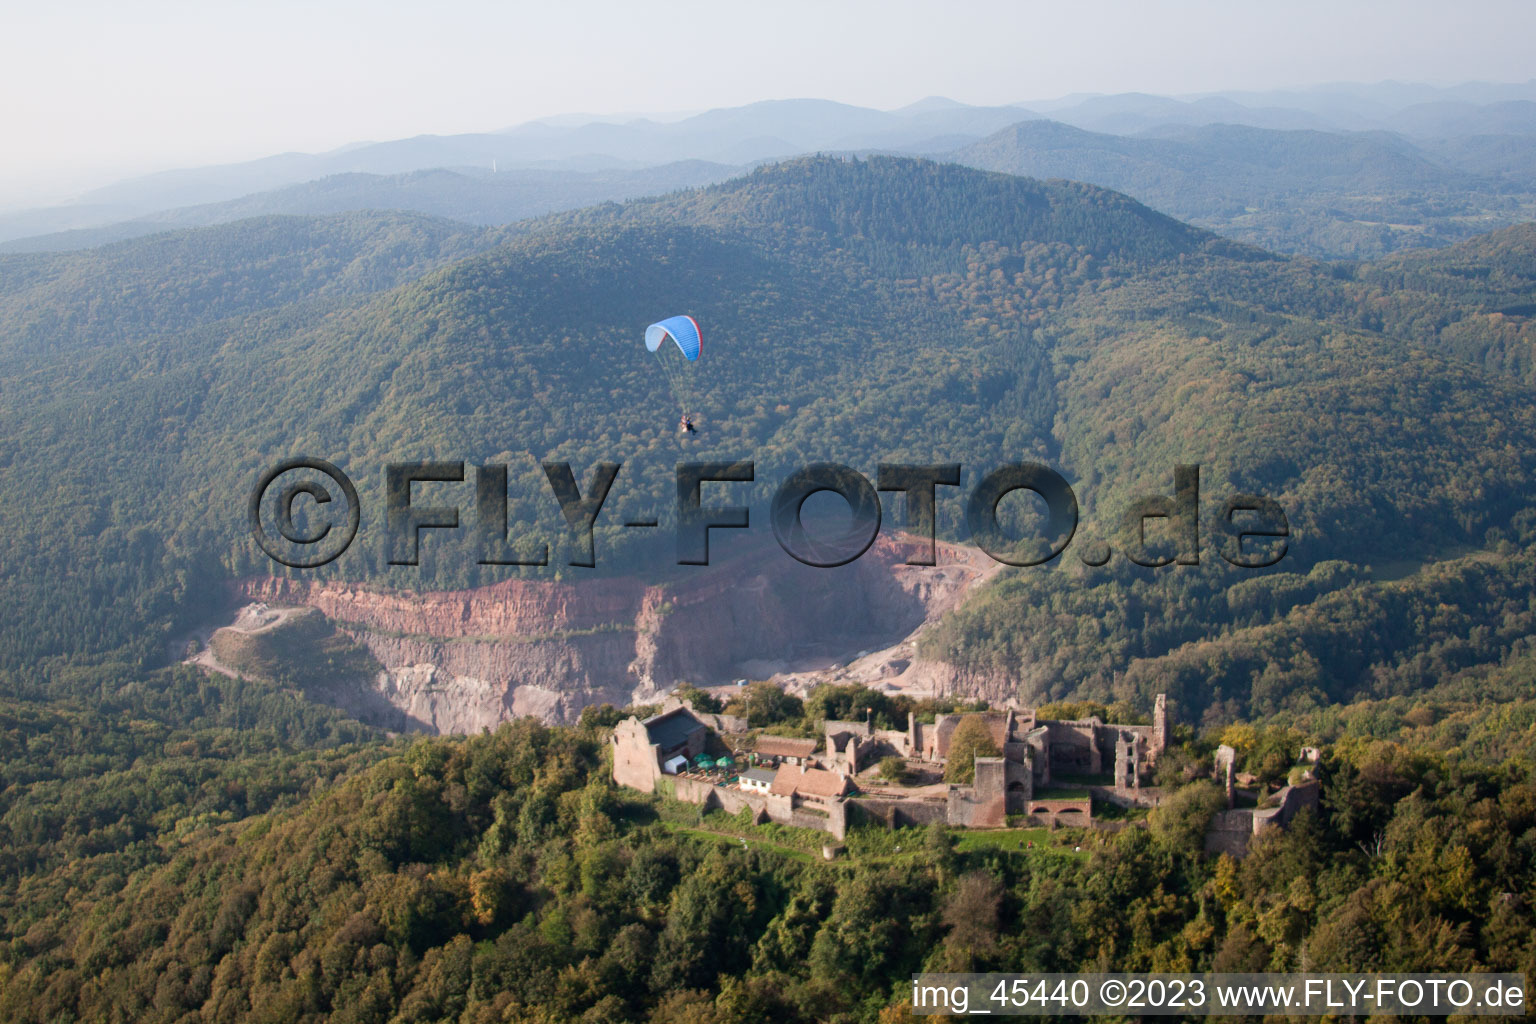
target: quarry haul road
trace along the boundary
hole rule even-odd
[[[200,649],[197,654],[185,659],[183,663],[202,667],[233,678],[239,675],[236,671],[218,661],[213,651],[212,642],[213,635],[223,630],[249,635],[255,635],[275,629],[301,613],[309,613],[313,610],[305,607],[272,607],[262,602],[254,602],[241,608],[234,622],[226,626],[215,628],[205,637],[199,637]]]

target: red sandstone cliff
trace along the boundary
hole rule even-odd
[[[242,582],[240,596],[274,604],[314,606],[369,650],[388,671],[376,687],[412,727],[443,732],[473,731],[528,713],[553,721],[570,720],[587,704],[607,701],[621,705],[656,694],[684,681],[708,686],[746,675],[759,677],[897,642],[952,606],[996,567],[976,550],[941,543],[937,567],[905,566],[914,541],[883,535],[858,561],[833,570],[803,566],[773,546],[655,587],[628,578],[570,582],[507,581],[475,590],[415,593],[377,590],[353,584],[263,577]]]

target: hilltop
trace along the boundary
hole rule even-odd
[[[1166,125],[1139,135],[1106,134],[1047,119],[1016,123],[945,157],[965,165],[1007,173],[1079,180],[1123,191],[1164,212],[1242,242],[1317,257],[1369,259],[1403,249],[1452,243],[1536,216],[1528,175],[1518,169],[1530,163],[1530,136],[1516,135],[1446,141],[1434,146],[1386,131],[1281,130],[1237,124]]]

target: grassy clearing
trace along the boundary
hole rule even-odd
[[[955,847],[958,852],[964,853],[996,851],[1029,855],[1051,855],[1085,860],[1090,854],[1087,850],[1075,851],[1079,838],[1074,832],[1055,832],[1042,828],[975,831],[958,831]]]
[[[690,826],[664,820],[660,823],[670,833],[713,842],[740,848],[744,841],[748,849],[768,850],[786,857],[805,862],[821,859],[819,854],[773,842],[759,835],[743,835],[733,832],[724,832],[701,826]]]
[[[773,823],[753,824],[749,810],[732,815],[714,809],[700,817],[697,806],[663,798],[652,803],[658,821],[668,832],[739,847],[744,840],[751,849],[765,849],[803,862],[822,861],[822,846],[839,843],[833,836],[822,831]],[[1080,860],[1089,857],[1088,850],[1074,851],[1083,838],[1078,830],[1053,830],[1038,828],[983,830],[949,828],[957,853],[1003,852],[1028,856],[1065,857]],[[877,825],[860,825],[849,829],[842,859],[871,863],[893,862],[923,857],[926,828],[887,829]]]

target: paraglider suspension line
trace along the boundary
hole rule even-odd
[[[670,389],[674,397],[678,402],[684,417],[689,414],[689,403],[686,397],[686,392],[678,370],[672,366],[672,360],[662,354],[662,350],[658,347],[654,354],[667,377]]]

